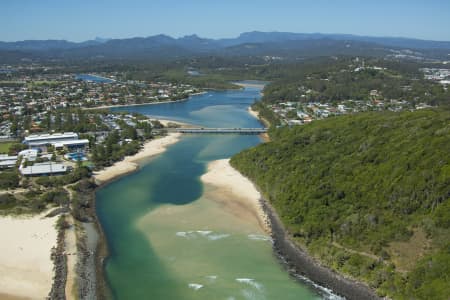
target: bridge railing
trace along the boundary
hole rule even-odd
[[[167,131],[169,132],[190,133],[222,133],[247,134],[259,134],[267,132],[267,128],[172,128]]]

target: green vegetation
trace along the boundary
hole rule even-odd
[[[132,141],[127,143],[121,143],[121,136],[118,130],[114,130],[109,134],[105,140],[105,142],[99,145],[95,145],[92,149],[92,160],[98,168],[112,165],[115,162],[121,160],[128,155],[132,155],[136,153],[140,150],[141,146],[141,142],[137,140]],[[122,138],[130,138],[130,134],[135,136],[137,130],[132,127],[129,127],[130,130],[124,129],[122,133]]]
[[[12,142],[3,142],[5,143],[0,143],[0,153],[4,154],[8,154],[12,145],[15,143]]]
[[[442,85],[437,82],[423,79],[424,75],[419,69],[426,66],[418,63],[397,62],[371,58],[366,58],[363,63],[361,59],[355,59],[343,57],[334,59],[311,60],[287,66],[279,70],[274,66],[269,67],[264,77],[272,81],[264,90],[263,103],[270,104],[287,101],[300,102],[326,102],[334,104],[342,100],[359,100],[366,101],[371,100],[370,91],[377,90],[376,100],[392,100],[405,101],[413,105],[420,103],[426,103],[432,105],[438,105],[447,104],[450,97],[450,91],[444,89]]]
[[[90,171],[87,167],[79,166],[72,171],[68,174],[64,175],[50,176],[43,176],[36,178],[35,183],[47,187],[59,187],[65,185],[74,183],[84,178],[90,177]]]
[[[41,212],[49,207],[59,206],[60,207],[67,206],[69,202],[69,196],[66,190],[60,187],[52,190],[46,191],[31,190],[25,193],[16,194],[4,193],[0,194],[0,214],[12,214],[35,213]]]
[[[447,299],[450,292],[450,157],[450,111],[437,109],[398,113],[386,112],[349,115],[314,122],[309,125],[271,130],[271,142],[245,151],[232,158],[231,163],[259,186],[264,195],[273,205],[296,242],[331,268],[366,282],[381,294],[397,299]]]
[[[19,186],[20,179],[18,170],[7,170],[9,171],[4,171],[0,172],[0,189],[8,189],[15,188]]]
[[[264,125],[268,126],[273,126],[280,125],[280,121],[276,114],[273,111],[273,110],[265,106],[262,101],[257,101],[252,105],[252,109],[259,112],[259,117],[266,123],[270,123]]]

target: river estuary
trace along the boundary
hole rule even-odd
[[[149,161],[143,161],[139,171],[106,185],[97,192],[97,213],[106,236],[110,254],[106,262],[105,275],[115,299],[321,299],[328,297],[308,284],[299,281],[290,276],[273,252],[270,238],[257,223],[229,208],[221,191],[200,181],[201,175],[205,173],[209,162],[230,157],[241,150],[260,144],[260,137],[252,135],[184,135],[179,142],[169,147],[166,152]],[[247,108],[259,95],[260,89],[253,87],[235,91],[211,92],[191,97],[189,101],[154,105],[114,108],[113,111],[132,111],[156,117],[190,123],[206,127],[263,127],[260,123],[247,112]]]

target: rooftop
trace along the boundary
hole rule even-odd
[[[37,163],[32,166],[29,166],[24,168],[20,168],[20,171],[22,175],[38,175],[55,174],[66,173],[68,170],[66,165],[58,163],[47,162],[45,163]]]

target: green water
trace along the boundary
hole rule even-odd
[[[116,299],[319,299],[324,298],[316,290],[292,278],[274,256],[270,239],[262,230],[251,214],[240,213],[227,204],[233,200],[213,187],[201,183],[200,176],[205,173],[209,161],[230,157],[241,150],[260,143],[258,136],[220,135],[186,135],[164,153],[143,164],[141,170],[112,183],[97,192],[97,213],[106,235],[110,252],[105,269],[106,278]],[[231,124],[223,121],[228,114],[234,127],[248,127],[258,125],[252,117],[245,113],[245,109],[258,91],[249,90],[242,92],[228,93],[230,99],[238,104],[229,103],[225,97],[213,104],[204,103],[207,107],[197,107],[195,101],[202,101],[205,96],[195,99],[192,110],[187,113],[211,123]],[[235,111],[244,112],[240,121],[236,121]]]

